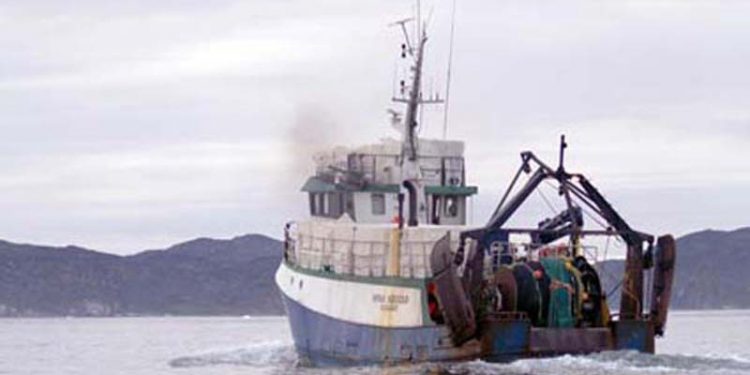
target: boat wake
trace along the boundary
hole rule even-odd
[[[170,360],[169,365],[174,368],[204,367],[208,366],[227,365],[261,367],[267,367],[280,369],[294,367],[297,361],[297,356],[291,343],[280,341],[270,341],[256,344],[241,348],[226,350],[213,351],[194,355],[180,357]]]
[[[607,352],[583,356],[567,356],[543,359],[529,359],[521,360],[507,364],[492,364],[479,361],[475,361],[451,366],[442,371],[452,374],[506,374],[510,375],[533,374],[545,375],[550,374],[561,375],[572,374],[603,375],[670,374],[701,374],[746,375],[750,374],[750,360],[737,357],[723,357],[713,356],[709,357],[665,354],[653,355],[627,351]]]
[[[695,356],[668,354],[652,355],[626,351],[577,356],[566,355],[560,357],[540,359],[525,359],[505,364],[489,363],[477,360],[469,362],[446,364],[436,363],[391,367],[386,368],[388,374],[440,374],[463,375],[473,374],[536,375],[571,375],[575,374],[600,375],[673,374],[699,374],[750,375],[750,359],[730,356]],[[278,373],[293,371],[311,374],[383,374],[384,367],[330,368],[325,369],[299,368],[297,361],[297,356],[291,343],[279,341],[269,341],[241,348],[215,351],[176,358],[170,361],[169,365],[174,368],[185,368],[215,366],[244,366],[256,368],[265,368]]]

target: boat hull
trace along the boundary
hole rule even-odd
[[[295,346],[302,364],[316,366],[336,365],[389,364],[430,361],[444,361],[477,358],[479,354],[479,342],[475,340],[460,347],[454,345],[447,327],[430,323],[411,326],[398,326],[400,322],[409,322],[415,319],[407,317],[421,313],[422,303],[412,300],[409,304],[398,306],[401,316],[388,319],[362,317],[361,314],[380,315],[377,306],[362,310],[361,303],[370,300],[369,295],[355,302],[346,299],[346,289],[372,290],[376,293],[383,288],[397,294],[405,293],[408,289],[363,282],[345,282],[299,272],[292,267],[282,263],[277,274],[277,281],[287,313]],[[335,284],[324,295],[320,295],[320,289],[331,283]],[[379,325],[358,323],[353,320],[383,322]],[[307,290],[303,295],[297,288],[300,281]],[[334,313],[347,318],[333,317]],[[311,290],[313,285],[319,288],[315,291]],[[355,314],[358,307],[361,315]],[[337,309],[345,305],[347,309]],[[294,283],[286,283],[293,279]],[[410,309],[420,310],[415,312]]]
[[[484,324],[483,335],[460,346],[453,344],[449,327],[434,324],[410,327],[389,327],[352,322],[317,311],[300,302],[299,294],[294,298],[284,291],[290,289],[280,284],[280,280],[294,276],[296,286],[298,280],[304,280],[306,284],[314,284],[312,276],[298,272],[282,263],[277,278],[290,325],[296,351],[302,366],[349,366],[375,364],[389,365],[422,362],[480,359],[491,361],[507,361],[527,357],[551,356],[565,354],[582,354],[610,350],[635,350],[653,353],[653,325],[645,321],[618,322],[611,328],[545,328],[531,327],[527,319],[502,319]],[[329,295],[332,301],[336,301],[336,295]],[[340,284],[339,289],[346,288]],[[346,294],[340,291],[338,295]]]
[[[468,345],[457,349],[451,342],[448,330],[443,327],[389,328],[350,323],[326,316],[316,312],[285,296],[284,301],[287,311],[296,350],[303,365],[314,366],[384,364],[393,364],[430,361],[448,361],[478,357],[479,351],[478,345]]]

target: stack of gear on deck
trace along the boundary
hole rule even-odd
[[[539,261],[521,261],[506,265],[499,265],[490,284],[499,296],[501,302],[497,304],[497,311],[506,312],[520,312],[526,315],[533,326],[542,327],[568,328],[582,326],[594,327],[603,326],[609,321],[608,312],[597,273],[582,255],[575,258],[568,257],[558,248],[543,252]]]
[[[550,297],[548,307],[547,326],[552,327],[573,327],[575,323],[573,315],[574,303],[573,299],[579,295],[571,284],[575,284],[575,279],[571,272],[566,268],[565,260],[561,258],[542,258],[541,263],[550,279]]]

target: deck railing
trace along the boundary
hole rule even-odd
[[[298,233],[294,238],[290,239],[289,260],[303,268],[340,274],[374,277],[386,277],[391,241],[377,240],[342,239]],[[433,275],[429,265],[429,256],[436,241],[420,240],[402,240],[400,245],[399,272],[399,277],[418,278],[425,278]]]

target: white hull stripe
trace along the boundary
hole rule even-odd
[[[304,274],[295,271],[282,262],[276,274],[276,283],[284,294],[289,298],[314,311],[330,317],[348,322],[383,327],[418,327],[424,325],[422,310],[422,294],[419,288],[403,287],[338,280]]]

